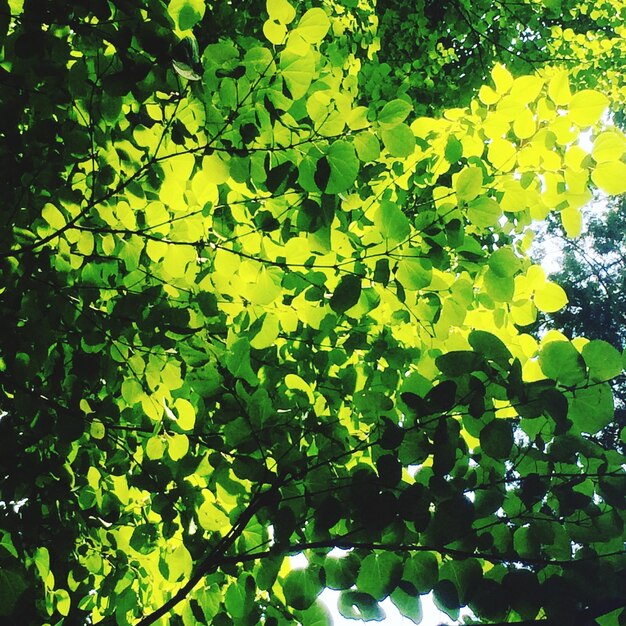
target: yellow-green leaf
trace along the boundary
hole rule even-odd
[[[495,84],[497,93],[501,95],[507,93],[513,84],[513,78],[511,74],[502,64],[498,63],[493,67],[491,74],[493,80]]]
[[[565,291],[557,283],[547,282],[535,290],[534,297],[534,301],[535,305],[540,311],[550,313],[558,311],[566,305],[568,301]]]
[[[495,169],[504,172],[510,171],[516,165],[517,150],[515,146],[510,142],[504,139],[496,138],[489,144],[488,153],[488,157]]]
[[[359,159],[364,162],[370,162],[376,160],[380,154],[380,144],[376,136],[370,132],[362,132],[355,136],[353,142]]]
[[[315,59],[311,50],[303,56],[296,54],[290,50],[284,50],[280,58],[280,66],[282,75],[293,98],[298,99],[306,94],[311,83],[315,70]]]
[[[168,454],[173,461],[177,461],[183,458],[187,454],[189,447],[189,441],[187,436],[182,434],[174,434],[169,438],[168,447]]]
[[[481,227],[490,227],[497,223],[502,214],[501,207],[494,199],[482,196],[476,199],[471,202],[468,207],[467,213],[469,221],[475,225]]]
[[[609,102],[608,98],[603,94],[594,90],[584,90],[575,94],[571,99],[569,106],[569,116],[579,127],[587,127],[592,125],[599,121]]]
[[[488,106],[497,102],[500,98],[500,94],[491,87],[483,84],[479,90],[478,94],[479,100]]]
[[[598,164],[591,174],[591,178],[595,185],[603,191],[612,195],[616,195],[626,193],[626,164],[621,161],[611,161]]]
[[[542,79],[537,76],[523,76],[515,79],[511,88],[510,93],[511,96],[520,103],[527,104],[536,100],[542,89],[544,82]]]
[[[200,525],[204,530],[211,531],[219,531],[229,525],[229,519],[227,515],[217,507],[213,500],[213,494],[207,493],[204,495],[207,498],[197,511],[198,519]]]
[[[318,7],[307,10],[300,20],[296,29],[298,33],[304,40],[310,44],[318,44],[323,40],[330,26],[330,22],[324,10]]]
[[[282,44],[287,33],[287,29],[285,25],[279,22],[272,20],[266,20],[263,25],[263,33],[269,42],[275,45]]]
[[[616,131],[607,131],[602,133],[595,139],[592,150],[592,155],[595,161],[599,163],[610,161],[618,161],[626,151],[626,139],[623,134],[615,130]]]
[[[58,589],[54,591],[56,610],[63,616],[68,616],[71,606],[71,600],[68,591],[64,589]]]
[[[381,135],[384,144],[391,156],[398,157],[407,157],[413,153],[415,148],[415,136],[407,124],[401,123],[389,128],[383,129]]]
[[[292,5],[286,0],[266,0],[266,8],[270,19],[275,21],[283,25],[289,24],[296,17],[296,12]]]
[[[565,105],[571,100],[571,92],[569,84],[569,73],[565,70],[559,70],[550,81],[548,88],[548,93],[553,102],[558,105]]]
[[[381,111],[378,117],[378,120],[382,127],[387,127],[394,126],[405,121],[405,120],[413,108],[412,105],[404,100],[398,99],[394,99],[393,101],[387,102]]]
[[[168,6],[168,12],[175,22],[180,30],[184,31],[193,28],[197,22],[201,20],[204,15],[206,7],[204,0],[171,0]]]
[[[65,218],[59,209],[51,203],[44,204],[42,211],[42,216],[44,220],[48,223],[53,230],[58,230],[65,226],[66,222]]]
[[[455,190],[459,201],[469,202],[478,196],[483,186],[483,176],[482,169],[475,166],[467,167],[460,172],[455,181]]]
[[[99,440],[104,438],[105,434],[105,426],[100,420],[96,419],[91,423],[90,430],[90,434],[92,438]]]
[[[577,207],[568,206],[560,212],[561,221],[568,237],[574,238],[581,234],[582,227],[582,216],[580,211]]]
[[[203,157],[202,162],[202,178],[207,180],[207,182],[215,184],[222,184],[228,180],[230,175],[229,166],[227,162],[222,159],[219,155],[214,153]]]
[[[175,401],[174,405],[178,413],[177,425],[184,430],[192,430],[195,424],[196,414],[193,406],[187,399],[179,398]]]
[[[147,457],[152,460],[157,460],[162,458],[165,448],[165,446],[160,436],[155,436],[148,439],[146,445],[146,449],[145,449]]]

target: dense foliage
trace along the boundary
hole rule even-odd
[[[534,222],[556,214],[568,238],[581,234],[581,210],[597,188],[608,194],[626,193],[626,137],[609,119],[626,95],[619,68],[626,42],[625,3],[564,0],[482,3],[418,3],[395,47],[381,47],[394,29],[393,7],[357,0],[239,2],[90,0],[0,0],[0,166],[5,216],[1,231],[0,436],[0,617],[10,624],[299,624],[320,626],[331,621],[318,596],[325,587],[341,590],[338,610],[345,616],[378,621],[386,596],[415,624],[421,617],[420,595],[433,591],[436,603],[454,619],[468,605],[479,623],[622,624],[625,618],[626,458],[595,436],[614,421],[611,382],[623,375],[624,355],[604,340],[526,331],[541,314],[554,314],[567,304],[567,293],[527,256]],[[542,51],[526,69],[504,54],[508,51]],[[413,53],[413,73],[402,84],[399,53]],[[292,569],[289,554],[306,555],[307,567]]]

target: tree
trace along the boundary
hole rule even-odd
[[[594,209],[587,211],[585,231],[575,240],[568,238],[557,220],[549,219],[546,240],[540,243],[542,248],[557,245],[563,252],[559,269],[551,273],[551,279],[559,283],[566,291],[569,301],[563,309],[538,322],[543,328],[552,325],[571,337],[584,337],[607,342],[621,349],[624,347],[624,325],[626,314],[621,297],[626,280],[626,269],[623,255],[625,234],[623,208],[624,202],[622,198],[601,209],[596,201]],[[623,447],[624,443],[621,439],[621,431],[626,425],[626,391],[621,378],[613,381],[613,389],[616,405],[614,419],[599,435],[604,443],[613,447]]]
[[[257,3],[238,3],[228,36],[216,36],[210,25],[229,26],[222,4],[199,0],[66,2],[27,0],[0,4],[3,53],[0,163],[7,217],[2,226],[2,317],[8,330],[0,336],[0,615],[10,624],[329,624],[318,596],[324,586],[341,590],[339,609],[345,616],[381,619],[379,601],[388,596],[416,624],[421,616],[420,594],[430,592],[452,618],[469,605],[482,623],[617,624],[624,607],[624,456],[593,439],[613,418],[612,380],[622,375],[623,356],[610,344],[547,333],[541,340],[521,331],[541,312],[558,312],[568,299],[526,253],[533,224],[555,210],[572,236],[592,187],[623,194],[625,138],[603,115],[625,95],[622,82],[598,83],[587,66],[542,66],[533,74],[516,76],[498,62],[471,104],[419,117],[408,92],[383,100],[372,85],[362,99],[360,81],[377,48],[374,6],[349,0],[295,9],[287,0],[267,0],[265,20],[257,18]],[[597,70],[624,47],[609,32],[592,57]],[[616,2],[596,8],[617,34]],[[595,147],[590,156],[576,143],[581,131],[590,132]],[[292,570],[288,556],[304,552],[308,567]],[[548,49],[577,42],[551,32]]]

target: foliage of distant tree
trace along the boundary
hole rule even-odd
[[[601,337],[575,338],[554,330],[535,336],[528,332],[540,314],[558,315],[569,295],[528,257],[533,227],[553,215],[570,239],[581,235],[581,210],[596,189],[615,195],[626,193],[626,138],[606,115],[623,107],[626,9],[623,0],[416,4],[405,17],[401,4],[353,0],[240,2],[93,0],[0,0],[0,188],[5,214],[0,231],[0,532],[0,618],[9,624],[325,625],[332,621],[318,597],[324,588],[340,589],[339,612],[348,617],[380,621],[386,596],[414,623],[421,621],[421,595],[430,592],[452,619],[468,605],[479,623],[563,624],[617,626],[625,621],[626,457],[597,437],[614,421],[612,383],[623,375],[624,354]],[[304,553],[308,566],[294,570],[289,555]],[[590,154],[577,144],[582,131],[591,138]]]

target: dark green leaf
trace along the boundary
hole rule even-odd
[[[498,459],[503,459],[508,457],[513,445],[513,430],[509,421],[505,419],[497,419],[492,421],[483,428],[480,434],[480,442],[482,450],[491,457]]]
[[[329,301],[330,307],[337,313],[344,313],[358,302],[361,292],[361,279],[357,276],[349,274],[341,277],[338,285],[335,289]]]

